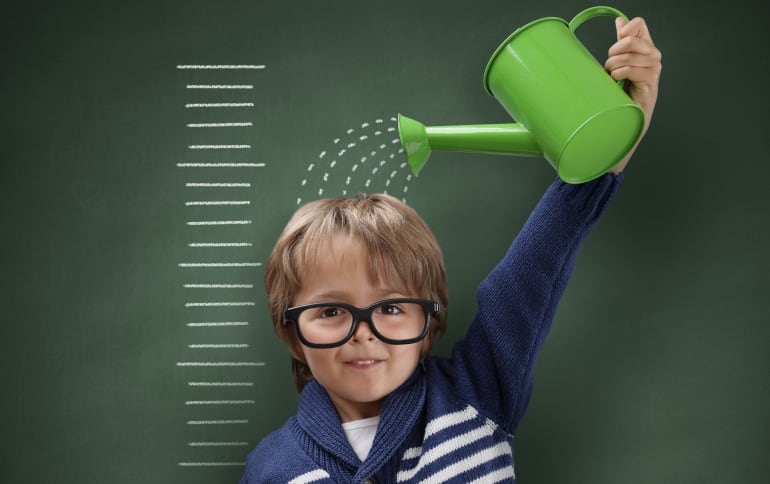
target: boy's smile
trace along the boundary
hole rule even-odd
[[[360,321],[357,325],[353,337],[342,346],[324,349],[316,349],[303,346],[297,340],[293,352],[306,361],[316,379],[327,391],[343,422],[371,417],[379,415],[383,399],[408,379],[415,369],[422,355],[422,349],[427,350],[429,342],[427,338],[418,344],[392,345],[379,341],[366,321]],[[415,296],[405,293],[408,289],[394,286],[388,281],[373,281],[368,256],[362,244],[346,236],[336,236],[319,251],[314,263],[300,274],[301,288],[292,304],[299,305],[322,302],[338,302],[363,307],[384,299]]]

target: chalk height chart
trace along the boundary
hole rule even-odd
[[[183,377],[185,399],[179,402],[179,418],[184,420],[184,435],[180,435],[180,459],[174,464],[186,468],[244,466],[246,454],[255,443],[248,415],[257,402],[255,380],[266,363],[260,360],[251,346],[246,329],[252,324],[257,313],[266,314],[265,310],[257,311],[256,291],[261,291],[261,248],[254,248],[253,235],[260,222],[253,217],[254,182],[267,163],[259,158],[254,147],[255,81],[267,68],[260,64],[180,64],[175,67],[186,74],[185,97],[189,101],[184,105],[185,145],[178,147],[183,159],[176,161],[179,183],[184,184],[184,220],[177,220],[184,233],[186,258],[177,262],[178,282],[184,289],[185,300],[179,312],[183,317],[185,341],[180,341],[186,358],[173,362]]]
[[[184,92],[185,103],[178,122],[184,125],[184,143],[175,147],[180,158],[174,161],[184,197],[176,202],[184,206],[174,231],[183,234],[183,257],[175,261],[178,283],[183,289],[184,301],[175,301],[182,336],[176,355],[184,356],[173,361],[183,386],[178,414],[184,423],[175,466],[191,469],[245,466],[245,456],[259,437],[252,417],[270,409],[259,372],[269,363],[261,357],[253,339],[258,324],[261,331],[270,327],[268,312],[261,301],[263,262],[270,249],[255,236],[266,221],[255,219],[269,212],[256,204],[269,162],[260,156],[264,149],[256,144],[260,101],[259,78],[266,75],[266,64],[181,64],[174,66],[185,82],[176,87]],[[356,121],[342,121],[336,134],[314,153],[308,151],[306,161],[297,168],[295,180],[285,189],[286,199],[269,202],[296,206],[318,198],[341,196],[354,197],[384,191],[406,202],[413,175],[408,167],[397,135],[396,112]]]

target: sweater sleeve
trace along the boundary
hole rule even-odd
[[[608,204],[622,180],[622,175],[608,175],[584,184],[570,185],[557,179],[547,190],[503,258],[480,285],[477,292],[478,309],[467,335],[455,344],[452,355],[452,370],[458,393],[513,433],[525,411],[531,395],[534,365],[574,266],[579,247]]]

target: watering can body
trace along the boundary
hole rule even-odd
[[[633,147],[641,134],[644,123],[643,111],[606,72],[574,35],[574,31],[583,21],[596,16],[626,16],[612,7],[593,7],[578,14],[570,23],[555,17],[538,19],[518,29],[499,46],[488,63],[484,75],[484,86],[517,122],[504,124],[439,126],[429,127],[399,114],[399,134],[411,168],[416,173],[422,168],[432,150],[448,150],[544,157],[552,164],[561,178],[568,183],[582,183],[602,175],[624,157]]]

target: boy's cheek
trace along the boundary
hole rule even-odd
[[[431,331],[420,344],[421,345],[420,352],[420,359],[425,358],[429,352],[432,346],[433,333]]]
[[[307,360],[304,353],[304,347],[295,335],[291,335],[286,343],[292,357],[307,364]]]

